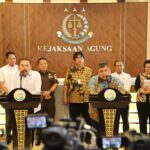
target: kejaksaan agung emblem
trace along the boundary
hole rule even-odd
[[[88,32],[89,30],[89,25],[88,21],[86,17],[78,13],[76,9],[74,7],[73,13],[66,16],[65,17],[62,22],[62,32],[60,31],[57,32],[59,38],[63,39],[66,43],[73,44],[81,44],[88,40],[88,39],[92,37],[93,33],[92,32]],[[66,10],[65,8],[64,12],[68,12],[67,8]],[[83,7],[82,12],[85,12],[85,10]]]

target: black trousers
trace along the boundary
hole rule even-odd
[[[47,113],[49,117],[54,119],[55,117],[55,109],[56,111],[55,106],[55,100],[56,99],[52,98],[48,100],[43,100],[41,104],[41,110],[37,113]]]
[[[41,110],[37,113],[46,113],[49,115],[47,116],[54,119],[55,117],[55,109],[56,111],[55,106],[55,100],[52,96],[52,98],[48,100],[43,100],[41,104]],[[37,144],[39,142],[40,144],[42,137],[42,130],[40,129],[38,129],[36,133],[37,137]]]
[[[123,126],[123,130],[125,133],[125,131],[129,130],[129,123],[128,119],[129,113],[128,114],[129,110],[129,105],[127,108],[123,108],[119,109],[120,115],[121,119],[122,117]]]
[[[69,103],[69,111],[71,119],[74,120],[78,117],[80,116],[84,118],[86,122],[86,123],[90,125],[91,123],[91,121],[89,113],[89,103]]]
[[[146,102],[147,103],[137,102],[137,107],[138,115],[139,119],[140,131],[141,132],[145,134],[147,134],[147,123],[148,117],[150,121],[150,103]],[[150,127],[150,124],[149,125]]]

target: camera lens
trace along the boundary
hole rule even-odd
[[[64,146],[66,142],[67,133],[67,129],[66,129],[63,127],[55,126],[57,127],[51,127],[43,130],[43,142],[47,147],[51,148],[55,149],[53,148],[60,149],[61,147],[61,150]]]

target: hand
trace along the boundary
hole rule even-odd
[[[50,93],[52,92],[48,91],[42,91],[42,97],[43,95],[45,99],[51,99]]]
[[[146,94],[150,94],[150,89],[145,87],[142,87],[140,91],[141,93]]]
[[[63,100],[64,104],[67,105],[68,103],[68,99],[66,95]]]

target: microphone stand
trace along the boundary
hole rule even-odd
[[[22,76],[23,76],[21,72],[20,74],[20,88],[22,88]]]

